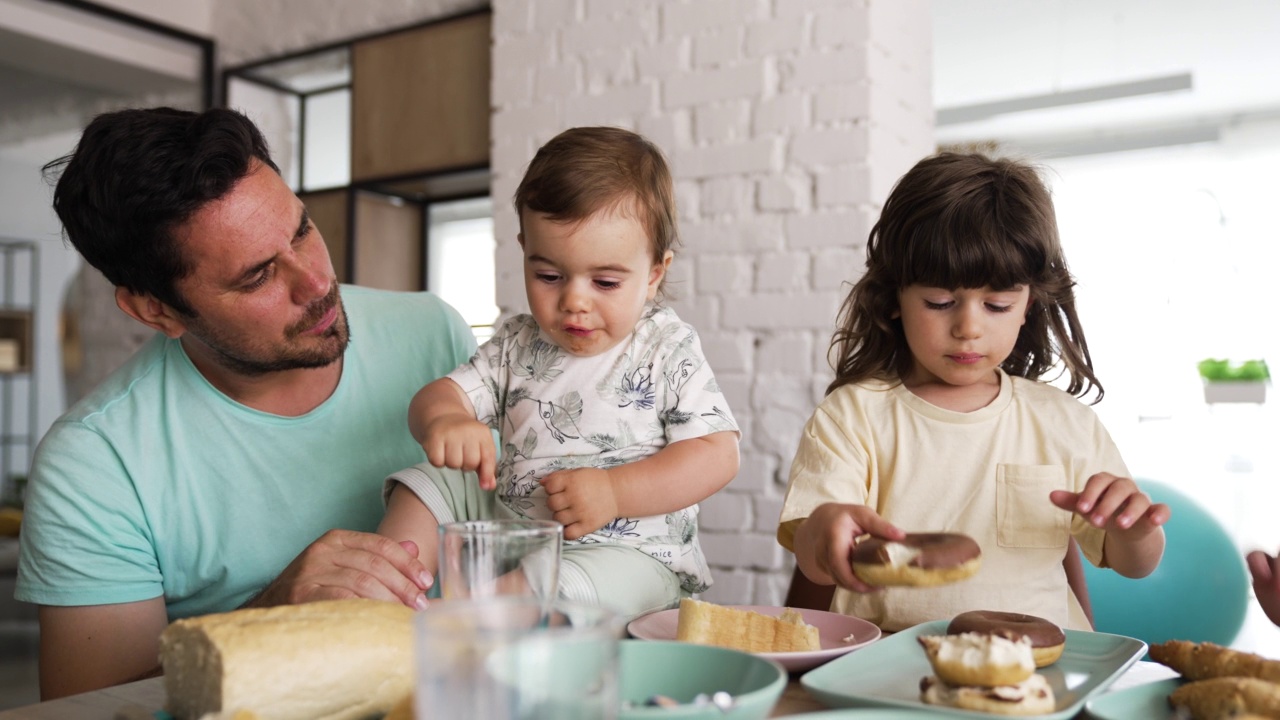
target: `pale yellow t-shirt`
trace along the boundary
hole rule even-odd
[[[1128,478],[1128,471],[1112,439],[1089,407],[1056,387],[1000,373],[1000,394],[987,407],[968,413],[949,411],[928,403],[901,386],[876,383],[843,386],[826,397],[806,425],[792,467],[778,532],[779,543],[792,550],[795,527],[824,502],[864,504],[907,532],[957,532],[971,535],[982,549],[981,571],[967,580],[934,588],[888,588],[862,595],[837,587],[831,610],[864,618],[887,630],[899,630],[930,620],[948,619],[966,610],[999,610],[1037,615],[1071,629],[1091,629],[1067,582],[1062,563],[1070,534],[1075,536],[1088,561],[1101,565],[1104,532],[1050,503],[1051,489],[1082,490],[1090,475],[1104,471]]]

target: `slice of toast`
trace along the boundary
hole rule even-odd
[[[751,611],[737,609],[686,598],[681,600],[678,617],[677,640],[687,642],[725,647],[751,652],[781,652],[812,651],[821,650],[818,628],[806,624],[800,612],[786,607],[778,618]]]

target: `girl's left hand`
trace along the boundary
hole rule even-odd
[[[1169,519],[1171,512],[1169,507],[1162,503],[1152,503],[1150,497],[1141,491],[1134,480],[1104,472],[1096,474],[1089,478],[1083,491],[1079,493],[1056,489],[1050,493],[1050,500],[1058,507],[1080,515],[1092,525],[1121,535],[1138,537],[1145,536],[1165,523]]]
[[[618,517],[618,502],[607,471],[599,468],[578,468],[551,473],[540,481],[547,494],[547,506],[553,513],[553,518],[564,526],[564,539],[569,540],[577,539],[597,530]]]

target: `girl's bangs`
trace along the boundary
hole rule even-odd
[[[900,266],[894,269],[900,287],[916,285],[949,289],[989,287],[1000,290],[1031,284],[1044,264],[1043,254],[1032,252],[1038,245],[1020,240],[1003,228],[964,228],[958,232],[954,229],[943,231],[944,222],[932,227],[919,227],[910,235],[905,252],[900,255]]]

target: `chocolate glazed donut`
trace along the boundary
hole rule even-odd
[[[1025,636],[1030,640],[1037,667],[1043,667],[1056,661],[1062,654],[1065,644],[1065,635],[1060,627],[1045,619],[1035,616],[1017,613],[994,611],[968,611],[955,616],[949,624],[947,630],[948,635],[959,634],[968,632],[995,635],[1012,640]]]
[[[866,584],[879,586],[935,586],[963,580],[975,574],[980,566],[980,548],[970,536],[956,533],[908,533],[901,541],[893,541],[872,536],[856,544],[851,551],[850,558],[854,574]]]

